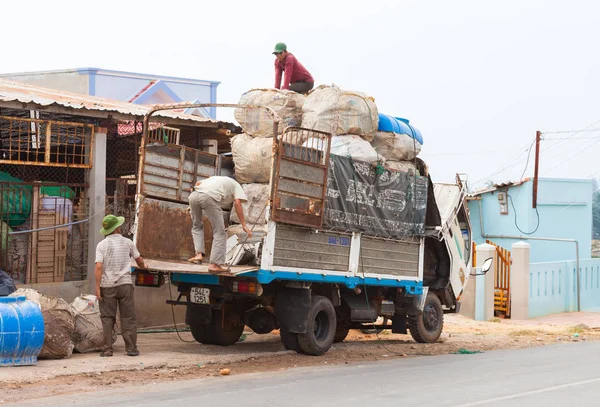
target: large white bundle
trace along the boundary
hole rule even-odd
[[[269,89],[252,89],[241,96],[239,104],[248,105],[255,105],[268,107],[274,110],[281,120],[279,126],[278,132],[280,135],[287,126],[300,126],[302,122],[302,107],[307,96],[289,90]],[[270,114],[264,109],[258,109],[236,108],[234,114],[236,119],[245,132],[255,137],[273,137],[273,120]]]
[[[257,224],[255,225],[248,223],[247,226],[253,233],[252,238],[247,239],[247,233],[243,230],[241,225],[239,224],[232,225],[227,228],[227,237],[237,236],[239,243],[245,242],[247,244],[261,242],[263,237],[265,236],[268,230],[268,224]]]
[[[38,356],[39,359],[56,359],[69,358],[72,354],[74,346],[71,337],[74,331],[75,324],[73,311],[71,307],[64,299],[55,297],[47,296],[33,289],[20,288],[9,296],[25,296],[28,300],[40,305],[44,321],[44,327],[45,331],[43,348]]]
[[[395,171],[404,172],[411,174],[413,174],[417,173],[416,167],[414,163],[409,161],[386,161],[385,166],[385,168]]]
[[[231,141],[232,152],[235,169],[235,177],[238,182],[243,184],[256,183],[268,183],[270,180],[270,170],[271,172],[273,138],[254,138],[246,134],[241,134],[233,137]]]
[[[413,160],[419,153],[422,147],[420,143],[409,135],[405,134],[399,134],[388,132],[378,132],[375,135],[374,139],[371,143],[377,152],[387,159],[396,161]]]
[[[359,92],[345,91],[336,86],[320,86],[310,93],[303,106],[303,114],[302,127],[332,133],[333,135],[354,134],[362,136],[368,140],[372,140],[378,128],[379,120],[377,107],[373,98]]]
[[[378,154],[370,143],[359,136],[355,135],[345,135],[341,136],[332,136],[330,155],[331,154],[347,157],[350,157],[354,160],[372,163],[379,163],[385,161],[385,158]],[[326,145],[319,141],[311,138],[304,143],[303,142],[303,147],[318,149],[326,152]]]
[[[242,204],[244,212],[245,219],[248,224],[266,224],[266,207],[270,194],[270,184],[255,184],[243,184],[242,188],[247,196],[248,200]],[[231,212],[230,221],[234,223],[241,223],[234,208]]]
[[[75,329],[72,338],[74,345],[74,351],[81,353],[100,351],[103,349],[103,331],[98,300],[95,295],[82,295],[74,300],[71,305],[74,312],[75,322]],[[113,344],[117,339],[116,324],[113,333]]]

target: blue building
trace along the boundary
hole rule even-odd
[[[108,70],[97,68],[77,68],[63,70],[32,72],[1,74],[0,78],[28,83],[40,86],[138,104],[156,104],[185,102],[208,103],[217,103],[217,88],[220,82],[205,80],[173,77]],[[209,118],[216,119],[216,107],[207,109],[196,109],[184,113],[200,115]]]
[[[484,243],[488,239],[509,250],[512,244],[519,241],[509,236],[525,236],[543,238],[553,238],[574,239],[578,241],[580,259],[591,259],[592,211],[592,180],[540,178],[538,184],[537,208],[533,208],[533,180],[527,179],[522,182],[496,185],[491,188],[472,194],[469,198],[470,219],[472,224],[473,238],[476,244]],[[575,244],[570,242],[527,240],[531,247],[530,263],[565,261],[576,259]]]

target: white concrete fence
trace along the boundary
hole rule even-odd
[[[530,263],[530,244],[523,242],[516,242],[511,247],[510,295],[512,319],[520,320],[557,313],[577,311],[577,269],[575,260],[569,261],[538,263]],[[496,248],[488,243],[476,246],[477,267],[480,268],[486,260],[491,257],[495,260],[488,274],[477,276],[471,276],[466,289],[461,299],[461,314],[476,320],[488,321],[494,317],[494,275],[498,262]],[[580,293],[581,311],[593,311],[600,312],[600,259],[580,260]],[[480,271],[472,270],[473,274]]]

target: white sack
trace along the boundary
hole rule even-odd
[[[388,160],[400,161],[409,160],[413,160],[419,153],[422,147],[420,143],[409,135],[405,134],[399,134],[388,132],[377,132],[374,139],[371,143],[377,152]]]
[[[336,86],[320,86],[310,93],[303,106],[303,113],[302,127],[327,132],[334,135],[353,134],[362,136],[370,142],[373,138],[378,128],[379,121],[378,111],[373,98],[359,92],[345,91]]]
[[[75,329],[72,338],[74,345],[74,350],[79,353],[99,351],[103,350],[103,331],[98,300],[95,295],[83,295],[76,298],[71,304],[74,313],[75,321]],[[116,323],[113,332],[113,345],[116,341],[117,337]]]
[[[251,224],[266,224],[266,207],[270,192],[269,184],[258,184],[242,184],[242,187],[249,201],[242,203],[246,223]],[[234,207],[231,211],[230,221],[234,223],[241,223],[236,211]]]
[[[378,154],[370,143],[359,136],[355,135],[345,135],[341,136],[332,136],[330,155],[331,154],[347,157],[351,157],[353,160],[367,162],[375,164],[386,160],[382,156]],[[313,138],[311,138],[304,143],[303,142],[303,147],[318,149],[326,152],[326,145]],[[322,145],[322,149],[318,147]]]
[[[246,134],[240,134],[231,138],[231,146],[235,170],[235,177],[238,182],[242,184],[259,183],[269,183],[270,177],[272,158],[273,138],[254,138]]]
[[[264,106],[272,109],[276,112],[280,119],[278,134],[281,134],[286,127],[291,126],[300,126],[302,122],[302,107],[307,96],[289,90],[267,89],[252,89],[241,96],[239,104]],[[253,109],[236,108],[234,115],[244,132],[255,137],[273,137],[273,120],[270,114],[264,109],[253,108]]]
[[[410,174],[414,174],[417,173],[418,175],[418,171],[417,171],[414,163],[409,161],[386,161],[385,166],[385,168],[395,171],[401,172],[405,172]]]
[[[268,224],[253,225],[255,224],[247,224],[247,227],[252,230],[252,238],[247,239],[247,233],[243,231],[241,224],[236,224],[228,227],[227,230],[227,237],[230,238],[233,236],[237,236],[239,244],[243,243],[247,244],[261,242],[263,238],[267,232],[268,228]]]

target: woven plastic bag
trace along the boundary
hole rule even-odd
[[[352,134],[361,136],[368,141],[372,140],[378,128],[379,123],[378,110],[373,98],[363,93],[343,90],[336,86],[326,86],[322,85],[311,92],[303,105],[303,114],[302,127],[326,132],[335,135]]]
[[[275,111],[280,119],[278,130],[278,134],[282,134],[285,128],[289,126],[300,126],[302,122],[302,107],[307,96],[289,90],[269,89],[253,89],[241,95],[239,104],[269,107]],[[265,109],[253,108],[236,108],[234,114],[235,118],[246,133],[255,137],[273,137],[273,126],[274,122],[272,117]]]

